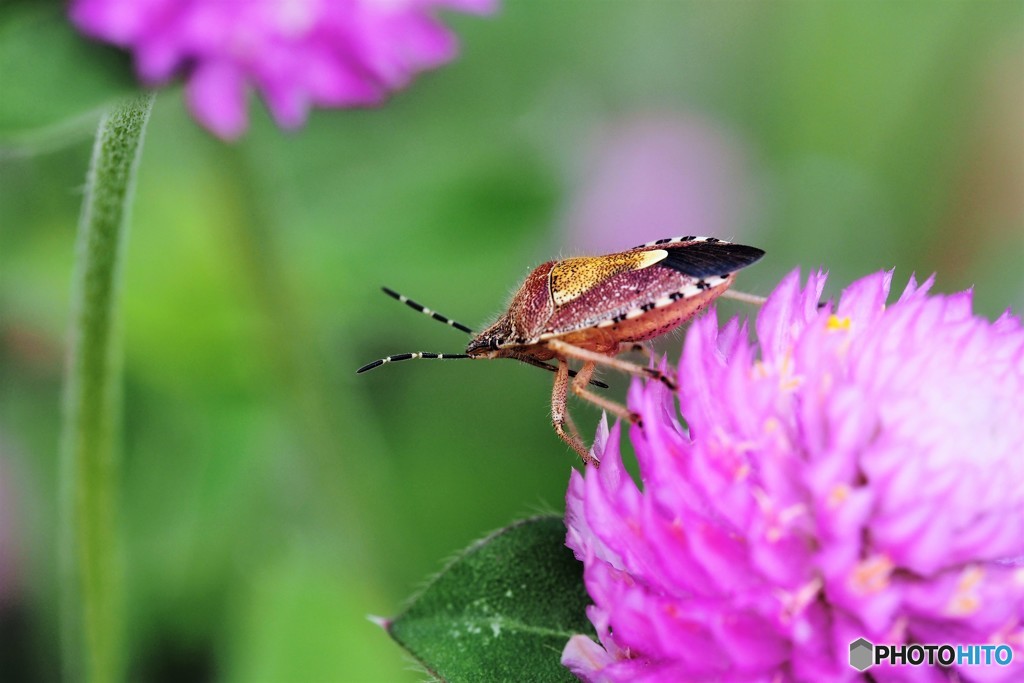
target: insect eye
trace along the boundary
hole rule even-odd
[[[496,339],[492,338],[489,341],[489,348],[493,349],[497,349],[498,348],[498,344]]]

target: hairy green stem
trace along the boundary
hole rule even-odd
[[[64,392],[59,490],[61,582],[61,630],[64,674],[68,681],[115,682],[123,678],[121,569],[120,564],[117,437],[121,403],[121,373],[118,310],[122,253],[127,239],[129,206],[144,132],[154,97],[147,93],[119,103],[102,117],[94,146],[78,230],[73,281],[69,350]]]

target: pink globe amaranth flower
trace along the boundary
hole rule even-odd
[[[186,97],[191,111],[202,124],[223,138],[237,138],[247,127],[246,96],[250,86],[259,90],[280,126],[291,129],[303,123],[311,106],[349,107],[378,105],[389,93],[406,85],[415,73],[441,65],[454,57],[458,47],[454,35],[433,15],[438,7],[481,13],[493,11],[497,0],[73,0],[69,9],[73,22],[86,34],[133,51],[139,77],[149,85],[160,85],[181,74],[186,78]]]
[[[757,346],[750,344],[745,325],[733,320],[720,330],[713,314],[697,319],[688,332],[679,369],[679,405],[688,427],[681,426],[670,392],[657,383],[633,383],[628,402],[644,424],[630,430],[642,481],[641,489],[622,466],[618,428],[601,427],[594,447],[601,466],[572,476],[567,496],[567,543],[585,564],[585,583],[594,602],[589,613],[601,643],[576,635],[565,647],[562,662],[584,681],[1024,681],[1024,408],[1024,330],[1009,312],[993,323],[972,315],[971,293],[929,297],[930,281],[919,287],[912,279],[897,303],[886,306],[891,274],[881,273],[857,281],[844,292],[837,307],[817,305],[826,277],[814,273],[803,290],[796,272],[783,280],[757,316]],[[849,643],[861,637],[876,643],[1009,644],[1015,653],[1012,666],[913,667],[876,665],[863,674],[848,665]]]

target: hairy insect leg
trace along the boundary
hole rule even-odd
[[[752,305],[761,306],[768,300],[764,297],[730,289],[728,289],[721,294],[721,298],[726,298],[744,302]]]
[[[591,362],[613,368],[634,375],[658,380],[674,391],[677,387],[676,383],[665,374],[656,369],[642,366],[626,361],[578,347],[558,339],[552,339],[547,342],[549,348],[561,356],[565,356],[586,362]]]
[[[574,426],[570,427],[571,431],[567,432],[565,428],[566,423],[572,424],[567,411],[567,398],[569,375],[569,368],[566,359],[559,359],[552,395],[552,421],[556,434],[579,454],[585,464],[598,463],[588,451]],[[590,379],[588,375],[586,382]]]
[[[566,401],[566,406],[563,412],[564,423],[571,438],[581,444],[586,444],[577,426],[568,409]],[[577,373],[569,368],[568,373],[569,378],[572,379],[576,377]],[[550,367],[553,372],[558,372],[558,366],[544,366]]]
[[[581,443],[585,443],[579,430],[570,412],[567,409],[564,414],[565,424],[568,429],[569,433],[572,438],[576,439]]]
[[[595,362],[589,361],[582,366],[571,386],[574,393],[581,398],[589,401],[607,412],[611,413],[621,419],[633,423],[639,423],[640,417],[620,404],[594,393],[587,389],[587,384],[596,368]]]

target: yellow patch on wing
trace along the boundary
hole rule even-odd
[[[597,257],[583,257],[566,259],[556,264],[550,272],[550,289],[555,306],[561,306],[580,297],[592,288],[608,278],[620,273],[644,269],[665,259],[668,255],[667,250],[655,250],[626,252]]]

